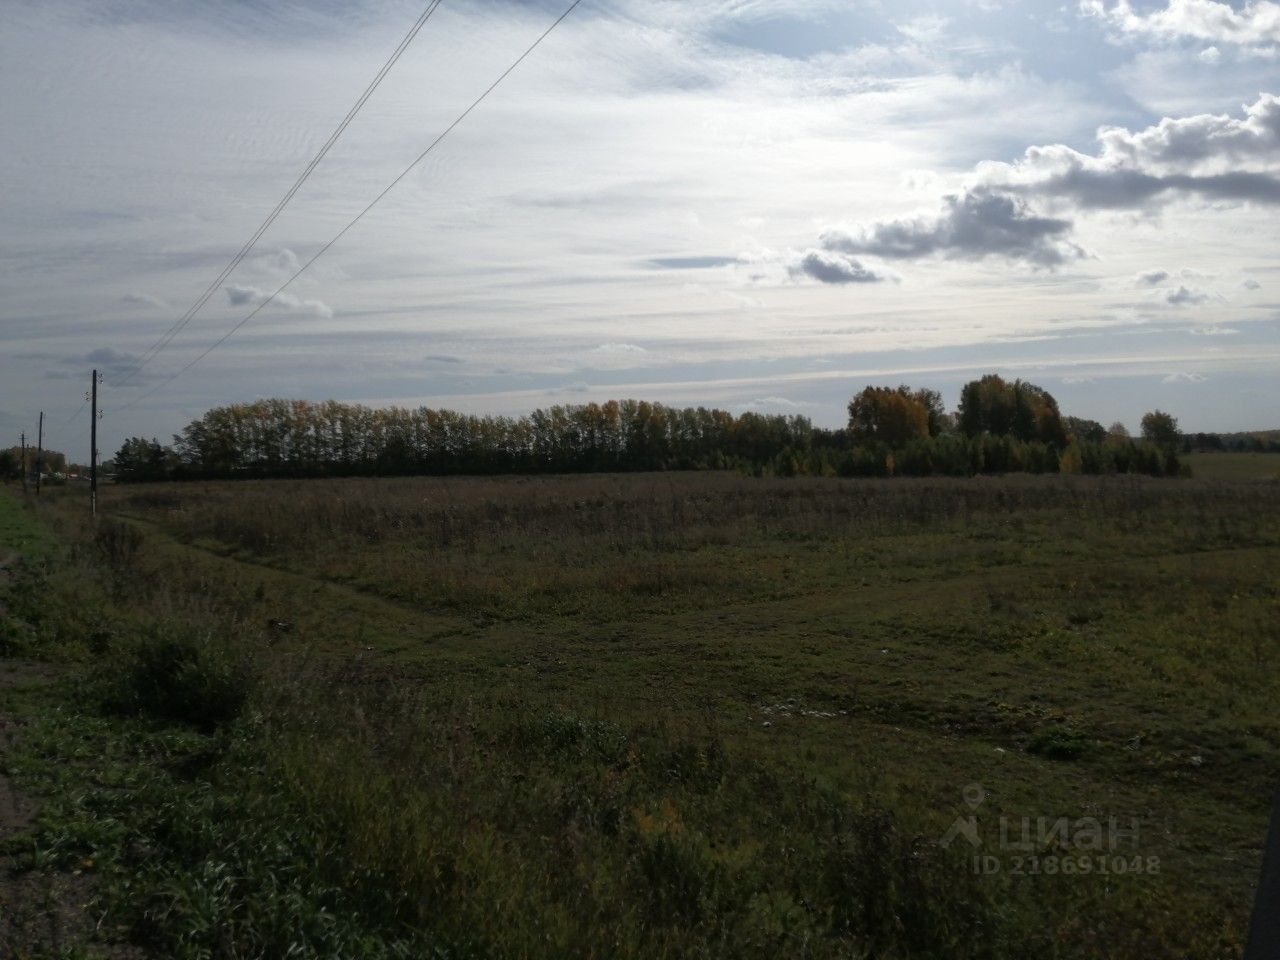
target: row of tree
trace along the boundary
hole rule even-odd
[[[1096,422],[1061,416],[1055,399],[1036,385],[991,375],[964,385],[957,412],[948,414],[937,391],[868,386],[850,401],[848,427],[837,430],[815,428],[807,418],[668,406],[632,400],[549,407],[522,417],[479,416],[434,409],[379,409],[335,402],[267,400],[212,409],[175,436],[173,447],[139,438],[128,439],[114,458],[114,473],[122,482],[182,478],[614,471],[685,469],[738,469],[758,473],[868,476],[1023,472],[1178,473],[1176,420],[1157,411],[1143,419],[1144,441],[1136,444],[1118,424],[1108,430]]]
[[[725,468],[766,461],[782,449],[808,447],[815,431],[805,417],[741,414],[703,408],[680,409],[633,400],[540,409],[525,417],[477,416],[436,409],[377,409],[333,402],[270,400],[213,409],[175,436],[173,449],[137,438],[127,441],[115,459],[115,472],[120,479],[150,479],[169,474],[196,476],[293,476],[347,474],[566,472]]]
[[[1106,429],[1096,421],[1062,415],[1055,399],[1039,386],[1020,380],[1010,382],[993,373],[963,385],[957,413],[946,414],[940,394],[930,389],[915,390],[905,385],[895,388],[868,386],[849,402],[849,433],[860,443],[881,443],[896,447],[930,437],[957,433],[970,438],[985,436],[1011,437],[1024,443],[1041,442],[1061,449],[1074,439],[1094,443],[1130,440],[1128,430],[1119,422]],[[1158,410],[1144,414],[1141,426],[1143,439],[1158,444],[1175,444],[1180,438],[1178,423],[1171,415]]]
[[[1219,452],[1280,453],[1280,431],[1261,431],[1254,433],[1199,433],[1183,435],[1181,443],[1184,452],[1200,451]]]

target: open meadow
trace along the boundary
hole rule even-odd
[[[363,479],[128,485],[105,488],[97,528],[88,525],[83,490],[48,491],[37,506],[0,492],[9,520],[60,542],[54,561],[29,563],[7,588],[6,654],[66,663],[67,681],[38,692],[5,691],[6,709],[33,717],[9,773],[46,802],[23,865],[49,871],[92,862],[112,936],[167,956],[556,957],[1235,957],[1241,949],[1280,763],[1280,484],[1268,481],[1032,476],[910,480],[764,479],[701,473],[548,477]]]
[[[1231,479],[1235,480],[1256,479],[1280,479],[1280,452],[1214,452],[1184,454],[1184,459],[1191,468],[1194,476],[1205,479]]]

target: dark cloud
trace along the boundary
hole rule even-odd
[[[1151,270],[1137,274],[1134,278],[1134,282],[1140,286],[1156,286],[1168,280],[1170,275],[1166,270]]]
[[[424,356],[423,360],[426,363],[455,365],[464,363],[462,358],[452,355],[433,354]]]
[[[261,299],[265,299],[261,292],[254,288],[236,285],[227,288],[228,299],[230,306],[242,306]]]
[[[830,250],[809,250],[788,268],[792,277],[807,276],[822,283],[839,285],[883,282],[886,278],[868,268],[855,258],[846,253]]]
[[[1110,169],[1091,169],[1078,167],[1030,184],[1016,184],[1006,188],[1029,194],[1066,199],[1083,209],[1130,209],[1144,206],[1180,195],[1197,196],[1207,200],[1250,201],[1271,204],[1280,202],[1280,177],[1268,173],[1242,171],[1203,176],[1183,174],[1156,175],[1134,170]]]
[[[59,365],[45,372],[46,379],[57,380],[84,380],[87,384],[91,370],[97,369],[108,384],[133,372],[140,359],[138,355],[106,347],[93,350],[86,354],[67,357],[58,361]],[[134,382],[141,383],[148,382],[154,375],[148,370],[136,373]]]
[[[167,302],[160,298],[149,294],[131,292],[126,294],[122,298],[123,302],[131,305],[152,307],[159,308],[168,308]]]
[[[853,232],[829,231],[820,238],[824,250],[848,254],[865,254],[894,259],[913,259],[936,255],[952,259],[977,260],[992,256],[1027,262],[1033,266],[1052,268],[1085,255],[1082,249],[1067,239],[1072,227],[1070,220],[1035,215],[1023,199],[979,187],[962,195],[945,198],[943,211],[934,217],[882,221]]]
[[[1164,298],[1167,303],[1176,306],[1185,306],[1201,304],[1211,299],[1210,295],[1200,290],[1181,285],[1174,290],[1167,291]]]
[[[86,355],[85,360],[103,366],[112,366],[135,363],[137,359],[135,355],[129,354],[109,348],[99,348]]]

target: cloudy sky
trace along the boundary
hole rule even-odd
[[[508,81],[287,292],[188,372],[164,382],[227,332],[357,214],[564,9],[551,1],[445,0],[383,85],[252,253],[172,342],[131,379],[128,371],[195,301],[295,179],[419,14],[426,0],[4,0],[6,27],[0,37],[0,430],[6,441],[47,411],[52,446],[76,450],[88,421],[75,415],[93,365],[103,370],[104,448],[136,434],[166,438],[211,405],[269,395],[517,413],[552,403],[627,397],[805,414],[824,426],[841,424],[848,395],[869,382],[935,386],[954,405],[962,381],[991,370],[1043,384],[1069,413],[1131,424],[1154,405],[1173,411],[1188,430],[1280,427],[1280,3],[1199,0],[1044,2],[1032,0],[587,0]]]

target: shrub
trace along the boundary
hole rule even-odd
[[[1051,759],[1075,760],[1084,754],[1088,746],[1087,740],[1077,732],[1068,728],[1054,726],[1040,729],[1033,734],[1027,746],[1027,752]]]
[[[110,682],[103,698],[105,707],[115,712],[188,723],[205,730],[211,730],[235,719],[242,711],[250,693],[251,680],[246,664],[233,655],[228,648],[207,636],[184,632],[171,627],[156,627],[129,649],[118,678]]]

